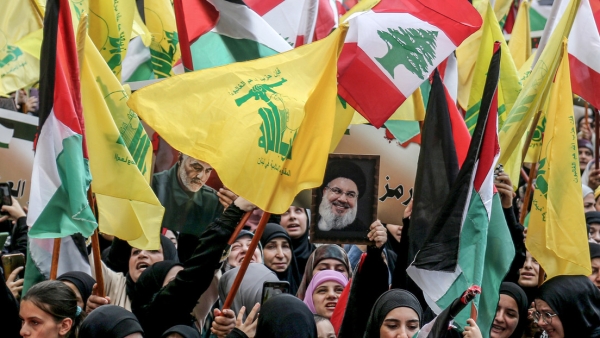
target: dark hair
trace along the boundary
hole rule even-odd
[[[29,301],[39,308],[53,317],[56,322],[59,322],[66,318],[71,318],[73,322],[72,327],[66,335],[66,337],[74,337],[79,327],[86,314],[80,308],[78,311],[77,297],[70,287],[59,281],[43,281],[31,287],[22,299],[22,301]]]

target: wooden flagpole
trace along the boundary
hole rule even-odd
[[[599,136],[600,130],[600,115],[598,109],[594,108],[592,108],[593,114],[594,112],[595,122],[595,137],[594,135],[595,143],[595,154],[594,152],[595,164],[594,162],[595,169],[599,169],[599,148],[600,144],[599,140],[600,134]]]
[[[54,240],[52,258],[50,274],[50,280],[56,280],[59,261],[61,242],[61,238],[55,238]]]
[[[537,174],[537,163],[532,163],[532,165],[530,169],[529,179],[527,183],[527,186],[521,209],[519,220],[520,223],[523,224],[526,216],[528,206],[532,197],[533,189],[533,181]]]
[[[242,263],[232,286],[223,305],[223,309],[229,309],[238,290],[252,258],[252,254],[256,249],[263,233],[267,222],[271,214],[268,212],[264,212],[261,218],[253,238],[250,244],[247,252]]]
[[[91,237],[92,250],[94,263],[94,267],[96,279],[96,290],[95,295],[102,297],[105,297],[104,279],[103,278],[101,256],[98,234],[98,228],[96,228],[93,233]],[[97,220],[98,216],[96,210],[95,200],[93,196],[92,190],[90,185],[87,196],[89,204]]]
[[[230,238],[228,244],[231,245],[234,243],[237,237],[250,217],[252,215],[253,211],[249,211],[244,214],[244,215],[233,233]]]

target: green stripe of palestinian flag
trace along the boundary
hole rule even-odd
[[[154,79],[153,63],[153,59],[151,55],[151,50],[142,43],[142,38],[138,36],[131,40],[128,47],[124,61],[122,63],[122,72],[121,74],[123,83],[127,82],[144,81]]]
[[[210,31],[204,34],[190,45],[192,55],[194,70],[209,68],[229,64],[235,62],[246,61],[268,56],[291,50],[291,46],[260,16],[242,3],[237,3],[224,0],[213,0],[212,3],[219,12],[219,18],[215,27]]]

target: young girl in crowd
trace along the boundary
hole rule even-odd
[[[280,225],[286,230],[290,238],[293,249],[293,254],[296,260],[299,272],[303,273],[309,257],[316,248],[316,246],[309,241],[309,233],[308,229],[309,219],[307,210],[303,208],[292,206],[291,205],[287,212],[281,215]]]
[[[419,302],[414,295],[407,291],[399,289],[393,289],[382,294],[376,302],[371,311],[367,324],[366,332],[364,334],[364,338],[389,338],[404,337],[409,338],[418,332],[421,326],[422,309]]]
[[[350,263],[346,253],[340,246],[328,244],[329,245],[323,245],[319,247],[312,253],[307,262],[302,281],[299,287],[297,294],[298,298],[304,299],[307,286],[309,285],[314,275],[320,271],[327,270],[332,270],[340,272],[350,281],[351,276]]]
[[[81,322],[85,314],[80,306],[77,305],[77,298],[74,292],[64,283],[57,281],[45,281],[37,284],[30,288],[21,301],[19,314],[22,320],[22,327],[20,333],[22,337],[34,337],[63,338],[76,337],[76,333]]]
[[[315,274],[306,291],[304,302],[312,312],[314,314],[322,316],[328,319],[331,318],[337,304],[340,296],[348,282],[345,276],[339,272],[330,270],[324,270]]]
[[[503,282],[500,288],[500,297],[490,335],[491,338],[521,338],[528,323],[527,317],[528,313],[528,301],[525,292],[516,284],[508,282]]]

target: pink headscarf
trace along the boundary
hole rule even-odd
[[[306,291],[304,301],[313,314],[316,314],[316,310],[313,301],[313,294],[314,290],[322,284],[329,281],[333,281],[339,283],[345,288],[348,282],[345,276],[341,273],[337,271],[331,270],[323,270],[314,275]]]

